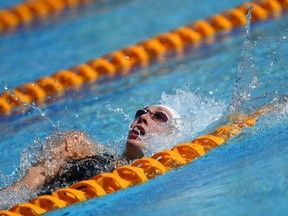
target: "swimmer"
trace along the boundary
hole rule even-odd
[[[96,175],[103,172],[111,172],[118,166],[128,163],[144,156],[143,150],[144,144],[141,138],[150,130],[154,130],[160,133],[163,125],[158,123],[164,123],[172,119],[181,118],[175,110],[170,107],[162,105],[151,105],[137,111],[135,115],[135,118],[130,127],[123,156],[116,159],[111,155],[105,154],[105,147],[98,143],[94,143],[84,132],[72,131],[65,133],[59,141],[52,143],[56,145],[46,147],[43,153],[45,155],[45,159],[36,164],[32,164],[24,177],[13,185],[5,190],[10,189],[15,191],[20,189],[24,186],[31,191],[37,192],[38,195],[49,194],[53,191],[66,186],[69,186],[76,182],[83,180],[90,179]]]

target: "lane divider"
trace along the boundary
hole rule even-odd
[[[288,0],[271,0],[269,1],[261,1],[258,3],[245,3],[235,8],[199,21],[194,22],[166,33],[161,33],[153,38],[142,41],[136,44],[105,55],[82,64],[77,65],[71,68],[58,71],[51,76],[40,78],[34,82],[21,85],[12,90],[4,92],[0,94],[0,116],[7,116],[23,112],[28,110],[27,105],[31,104],[42,105],[51,100],[51,97],[56,98],[64,95],[65,90],[70,89],[76,90],[86,83],[96,81],[102,77],[110,78],[119,75],[126,75],[134,69],[148,66],[154,62],[167,60],[172,55],[182,56],[190,47],[199,47],[205,40],[213,38],[216,34],[229,32],[238,27],[246,25],[246,19],[247,7],[253,5],[252,14],[252,22],[264,21],[270,18],[278,17],[288,9]],[[87,1],[83,0],[38,0],[25,3],[13,11],[21,11],[22,19],[28,22],[29,14],[27,7],[31,7],[32,2],[37,2],[34,10],[49,5],[54,8],[55,11],[63,5],[73,7]],[[11,23],[6,26],[12,26],[19,22],[18,17],[16,20],[16,13],[11,11],[0,12],[0,29],[4,22]],[[39,16],[44,16],[44,12],[39,12]]]
[[[28,0],[24,2],[16,5],[9,8],[3,9],[0,10],[0,35],[7,32],[10,32],[21,26],[30,26],[33,22],[42,21],[59,14],[65,10],[71,8],[75,8],[88,3],[92,2],[92,0]]]
[[[170,150],[164,150],[155,154],[151,158],[145,157],[137,160],[130,165],[121,166],[110,172],[102,173],[95,176],[91,179],[78,182],[68,187],[59,189],[55,191],[50,195],[45,195],[34,198],[30,202],[17,204],[9,209],[0,211],[0,216],[25,215],[38,215],[77,203],[85,201],[89,199],[98,197],[113,193],[122,189],[140,184],[145,182],[168,171],[190,163],[196,159],[201,157],[213,149],[221,145],[237,135],[245,128],[254,126],[259,116],[267,114],[273,110],[276,106],[268,106],[248,116],[237,116],[232,118],[230,122],[209,134],[198,137],[191,141],[192,142],[181,143],[177,145]]]

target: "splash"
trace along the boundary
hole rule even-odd
[[[20,190],[12,191],[11,190],[5,191],[0,191],[0,209],[8,209],[17,204],[21,203],[26,202],[31,199],[31,198],[36,197],[36,192],[33,192],[29,190],[25,187],[24,186],[20,188],[18,189]]]
[[[22,152],[20,168],[10,175],[1,177],[4,179],[3,186],[6,187],[10,186],[16,181],[23,178],[31,167],[40,164],[44,167],[46,178],[51,179],[55,177],[59,171],[67,162],[66,160],[70,158],[80,159],[87,155],[96,153],[100,154],[106,152],[105,147],[92,141],[84,132],[70,131],[55,131],[43,140],[36,138],[34,144],[28,147]],[[3,209],[7,208],[13,204],[26,201],[36,196],[37,191],[36,189],[28,188],[20,182],[15,184],[13,188],[8,188],[0,191],[0,208]]]
[[[251,5],[252,6],[248,6],[248,8],[247,6],[248,12],[246,16],[246,20],[247,22],[245,26],[246,32],[246,33],[248,36],[250,32],[251,22],[252,15],[251,10],[252,9],[255,7]]]
[[[285,61],[287,42],[287,29],[285,29],[279,33],[277,32],[269,31],[264,35],[259,36],[256,38],[257,33],[251,34],[250,29],[251,11],[252,7],[248,7],[248,12],[246,17],[247,23],[245,27],[246,31],[246,36],[243,42],[239,65],[238,66],[238,73],[237,78],[234,84],[233,92],[231,98],[231,103],[229,107],[229,116],[235,116],[241,114],[247,115],[255,112],[263,107],[276,104],[286,100],[285,98],[287,94],[287,84],[284,77],[279,75],[285,69],[287,64]]]
[[[216,101],[212,98],[208,97],[205,97],[189,91],[177,90],[175,95],[171,95],[163,93],[161,97],[160,104],[166,105],[171,107],[179,113],[181,117],[180,119],[173,119],[172,121],[165,123],[160,123],[163,129],[160,134],[156,132],[152,129],[146,133],[144,137],[142,138],[145,145],[144,150],[145,156],[150,156],[155,153],[165,149],[170,149],[178,144],[182,142],[188,142],[192,140],[195,136],[199,135],[210,126],[222,117],[223,117],[227,107],[223,101]]]
[[[119,108],[112,108],[110,104],[107,104],[105,108],[109,111],[112,111],[113,112],[121,115],[124,116],[124,120],[127,121],[131,121],[134,119],[130,119],[132,118],[126,113],[125,113],[123,109],[118,107]]]
[[[59,130],[60,126],[59,125],[59,121],[58,124],[57,124],[51,120],[41,108],[37,106],[36,105],[34,102],[30,104],[27,103],[23,101],[22,102],[18,96],[15,100],[21,104],[21,107],[19,107],[15,108],[14,112],[19,113],[19,112],[23,114],[27,112],[27,110],[36,110],[42,118],[48,122],[52,127],[55,130]],[[8,86],[3,80],[2,83],[4,86],[4,90],[11,93],[12,97],[15,97],[15,93],[13,89],[12,91]],[[33,85],[35,85],[34,82]]]
[[[258,80],[256,71],[255,70],[255,65],[253,60],[254,56],[252,50],[256,47],[257,43],[253,43],[249,38],[250,30],[250,24],[252,15],[251,14],[251,9],[253,8],[252,6],[247,8],[248,9],[248,13],[246,17],[247,22],[245,26],[246,32],[246,37],[243,43],[243,45],[240,59],[240,63],[238,66],[238,73],[236,81],[233,90],[231,103],[230,107],[230,111],[231,115],[242,113],[243,114],[247,114],[252,112],[256,109],[253,103],[252,93],[255,88],[261,84]]]

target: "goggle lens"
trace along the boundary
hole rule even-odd
[[[165,114],[161,112],[156,112],[154,113],[149,110],[145,110],[141,109],[143,110],[138,110],[135,115],[135,120],[141,118],[139,117],[145,114],[150,113],[151,118],[155,121],[160,122],[167,122],[169,119],[166,114]]]

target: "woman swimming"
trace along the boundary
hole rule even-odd
[[[43,160],[36,164],[33,164],[28,170],[25,176],[13,185],[5,190],[9,190],[11,189],[16,191],[24,187],[31,191],[36,191],[38,195],[44,194],[48,194],[55,190],[72,184],[79,181],[89,179],[98,174],[104,172],[110,172],[117,167],[124,164],[144,156],[143,150],[144,144],[142,138],[147,132],[152,130],[162,134],[163,130],[163,124],[158,123],[164,123],[172,119],[181,118],[175,110],[170,107],[162,105],[152,105],[137,111],[135,115],[135,118],[130,127],[126,143],[124,152],[122,157],[116,158],[113,155],[105,154],[105,147],[98,143],[94,143],[84,132],[72,131],[66,132],[61,138],[61,139],[46,147],[43,153],[45,156]]]

